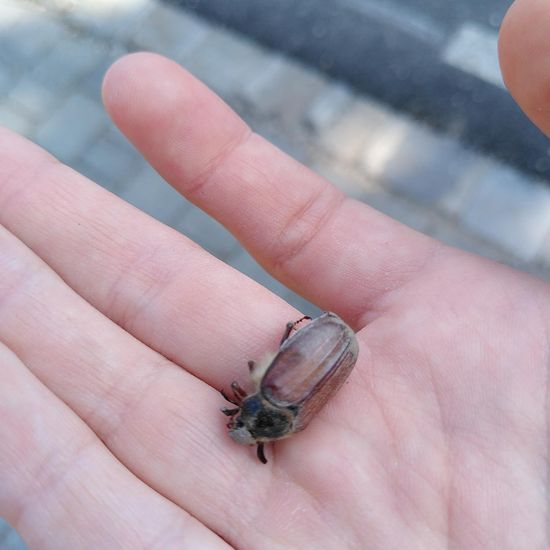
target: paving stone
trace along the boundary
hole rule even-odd
[[[256,73],[250,72],[247,83],[241,86],[240,96],[253,104],[256,111],[265,115],[275,114],[282,119],[293,123],[302,122],[314,98],[327,87],[327,81],[319,74],[287,59],[283,59],[276,56],[265,57],[270,61],[262,65]]]
[[[243,82],[238,96],[243,99],[254,108],[262,107],[263,93],[272,86],[274,81],[279,77],[284,68],[286,61],[284,57],[275,53],[266,54],[265,61],[262,67],[254,73],[251,73],[250,78]]]
[[[76,84],[78,80],[98,66],[103,58],[107,55],[107,49],[102,43],[91,39],[73,36],[60,42],[44,56],[39,65],[35,68],[30,77],[34,81],[39,83],[50,92],[56,94],[62,94]]]
[[[75,0],[38,0],[41,6],[49,11],[53,11],[58,12],[59,15],[62,15],[66,12],[74,8]]]
[[[177,60],[182,56],[190,52],[206,35],[210,30],[210,26],[194,16],[176,7],[157,2],[148,16],[141,21],[132,37],[133,42],[141,49],[157,52]]]
[[[310,166],[314,172],[323,177],[340,189],[348,196],[360,200],[364,200],[365,192],[368,195],[377,193],[381,191],[381,187],[380,183],[364,175],[344,164],[334,162],[333,160],[322,155],[316,155]]]
[[[2,33],[0,40],[0,58],[19,71],[23,67],[27,70],[39,64],[50,49],[70,36],[69,32],[61,23],[41,10],[39,11],[27,11],[23,16],[19,17],[16,23],[6,31]]]
[[[550,268],[550,229],[544,237],[542,241],[536,256],[536,261],[541,264],[547,268]]]
[[[14,109],[10,104],[0,104],[0,125],[7,127],[16,132],[22,135],[29,137],[31,136],[34,125],[30,119],[23,114]]]
[[[480,239],[478,235],[472,234],[456,223],[445,223],[439,219],[428,224],[424,232],[447,245],[503,263],[521,269],[525,269],[525,263],[521,261],[511,253],[504,250],[500,247],[495,247],[494,244],[484,239]]]
[[[492,84],[505,88],[502,78],[498,57],[498,33],[486,26],[471,22],[467,22],[460,25],[456,31],[449,37],[448,41],[441,50],[441,58],[447,63],[467,73],[473,74]]]
[[[462,207],[459,217],[466,227],[511,252],[524,261],[533,260],[543,244],[546,235],[550,228],[550,192],[548,188],[534,183],[519,172],[495,162],[490,169],[480,178]]]
[[[126,46],[118,43],[113,44],[104,44],[103,56],[98,61],[94,68],[86,73],[79,82],[79,88],[95,101],[102,102],[101,93],[102,85],[105,74],[110,66],[119,58],[131,52]]]
[[[129,185],[146,166],[146,161],[138,151],[114,128],[110,128],[107,132],[103,134],[95,141],[81,158],[81,163],[76,168],[82,168],[85,174],[113,192],[120,190]]]
[[[325,163],[314,164],[313,169],[340,188],[349,195],[367,204],[398,221],[416,230],[433,237],[451,246],[505,263],[524,268],[513,255],[479,237],[465,230],[454,217],[417,202],[406,197],[397,196],[375,182],[367,181],[353,173],[345,173],[341,166],[330,166]],[[550,237],[548,253],[550,259]]]
[[[17,26],[20,21],[25,22],[33,17],[32,6],[28,6],[26,3],[15,0],[0,0],[0,20],[2,25],[0,35],[0,61],[11,66],[17,65],[12,58],[13,49],[17,50],[16,44],[20,39],[18,35],[18,31]],[[20,60],[19,56],[16,60]]]
[[[240,244],[227,229],[211,217],[192,204],[189,209],[180,220],[174,220],[172,226],[190,238],[205,249],[220,259],[226,261],[236,254],[240,248]]]
[[[5,97],[14,85],[16,81],[15,71],[4,63],[0,63],[0,98]]]
[[[413,130],[415,124],[410,119],[380,107],[375,104],[372,109],[372,121],[369,125],[370,129],[365,139],[361,153],[361,168],[366,175],[373,178],[382,178],[399,150],[407,146],[407,138]]]
[[[378,144],[371,145],[365,159],[365,169],[374,171],[370,174],[381,179],[393,190],[406,195],[418,201],[433,204],[440,203],[445,197],[449,196],[464,176],[471,168],[477,158],[466,150],[454,139],[438,134],[419,125],[406,124],[402,126],[405,130],[394,143],[391,151],[386,156],[385,162],[373,162],[373,149],[379,148]],[[386,137],[383,131],[380,141],[385,143]]]
[[[271,119],[262,119],[261,121],[255,120],[245,116],[244,119],[250,126],[252,130],[263,137],[276,147],[289,155],[294,159],[308,165],[308,156],[305,146],[304,140],[297,140],[295,135],[288,131],[288,126],[283,131],[280,124]]]
[[[244,83],[253,75],[262,69],[266,62],[266,54],[250,41],[229,32],[216,32],[212,29],[181,61],[185,67],[210,87],[219,95],[226,98],[240,91]]]
[[[319,133],[330,127],[343,113],[347,107],[349,107],[353,99],[352,91],[344,84],[340,82],[336,82],[328,85],[314,99],[305,117],[305,124],[312,130]]]
[[[428,229],[430,222],[431,213],[424,208],[407,199],[394,196],[383,191],[376,193],[364,193],[362,200],[377,210],[406,225],[418,231],[428,234]]]
[[[6,521],[0,518],[0,546],[1,550],[26,550],[27,546],[26,545],[18,534],[16,530],[11,527]]]
[[[11,28],[22,18],[29,13],[29,7],[20,1],[14,0],[2,0],[0,3],[0,19],[2,22],[2,27],[3,31]]]
[[[151,0],[78,0],[78,7],[67,11],[67,16],[71,21],[98,36],[110,39],[115,37],[119,42],[129,39],[143,20],[147,19],[156,2]]]
[[[84,154],[93,141],[110,123],[103,109],[96,103],[80,94],[74,94],[58,109],[52,113],[51,117],[38,129],[35,138],[38,143],[59,158],[62,162],[71,163],[75,161],[79,155]]]
[[[146,165],[137,177],[136,177],[118,194],[122,198],[146,213],[164,223],[169,225],[173,224],[181,219],[189,208],[189,203],[156,172],[148,165]]]
[[[11,90],[7,97],[8,101],[12,103],[16,109],[20,109],[25,112],[28,116],[36,120],[44,119],[47,115],[59,102],[60,98],[57,96],[43,84],[34,80],[28,75],[19,81]]]
[[[387,127],[396,118],[390,111],[374,101],[357,98],[351,102],[349,106],[333,125],[325,129],[318,138],[319,145],[334,158],[343,163],[351,164],[359,160],[361,153],[365,154],[365,149],[370,140],[373,141],[383,128]],[[373,158],[365,160],[372,163],[378,158],[372,154]]]
[[[438,205],[447,213],[454,217],[458,215],[479,180],[489,168],[493,161],[480,154],[468,151],[468,161],[467,166],[460,176],[455,186],[448,190],[447,194],[443,196]]]
[[[0,544],[6,535],[12,530],[11,526],[7,523],[8,522],[1,517],[0,517]]]

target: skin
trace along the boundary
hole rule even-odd
[[[266,449],[269,463],[260,465],[252,448],[238,446],[227,436],[218,389],[247,376],[246,362],[276,348],[286,322],[301,314],[254,282],[214,258],[186,238],[145,215],[58,162],[40,148],[4,129],[0,134],[0,472],[0,512],[34,548],[209,548],[540,549],[549,547],[549,364],[550,285],[523,273],[444,246],[351,199],[253,133],[226,105],[178,65],[156,55],[136,54],[119,60],[105,76],[104,101],[113,120],[154,166],[181,193],[226,225],[270,273],[323,308],[336,312],[358,331],[360,358],[348,382],[305,431]],[[550,13],[543,0],[521,0],[512,8],[501,33],[501,60],[506,82],[527,115],[546,132],[550,132]]]

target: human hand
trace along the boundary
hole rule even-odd
[[[233,231],[262,264],[279,279],[325,309],[336,311],[358,331],[361,355],[348,382],[305,431],[267,448],[269,464],[259,465],[253,451],[235,444],[227,436],[218,388],[246,375],[246,361],[275,348],[285,323],[300,314],[266,290],[214,258],[181,235],[155,221],[55,161],[41,149],[4,130],[0,139],[0,306],[0,441],[0,511],[32,545],[41,548],[359,548],[544,548],[548,543],[548,338],[550,294],[548,284],[502,266],[444,246],[350,199],[254,134],[222,102],[176,65],[155,55],[136,54],[116,63],[105,80],[105,103],[115,122],[169,182]],[[511,19],[503,39],[522,55]],[[521,62],[508,75],[510,85],[524,84]],[[544,82],[541,73],[529,80],[534,95]],[[533,119],[548,130],[545,112],[534,110]]]

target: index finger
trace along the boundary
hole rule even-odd
[[[422,269],[438,243],[360,203],[346,198],[333,186],[249,130],[240,118],[212,92],[178,65],[157,55],[139,53],[120,59],[109,71],[104,82],[104,100],[109,113],[118,126],[166,179],[184,195],[221,222],[234,234],[265,268],[285,284],[323,308],[336,311],[352,322],[356,321],[385,293],[402,285]]]

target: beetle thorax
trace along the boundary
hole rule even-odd
[[[257,442],[274,440],[284,438],[292,433],[292,427],[295,416],[295,412],[289,408],[275,406],[267,400],[259,392],[245,398],[241,406],[241,410],[234,420],[233,425],[230,431],[230,435],[237,443],[250,445]]]

